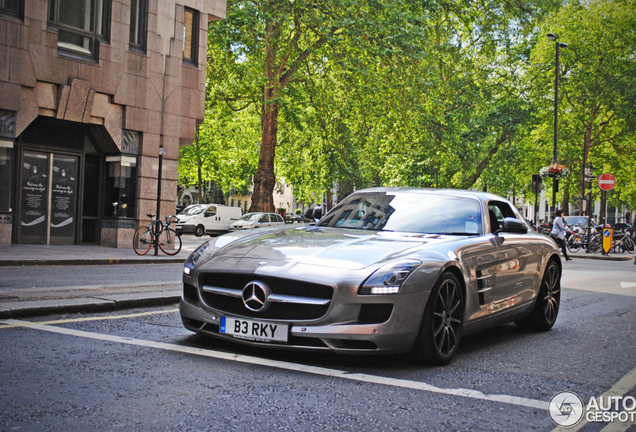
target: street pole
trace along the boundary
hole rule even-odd
[[[554,34],[550,33],[547,36],[550,40],[555,42],[556,49],[555,54],[555,78],[554,85],[555,89],[554,104],[554,132],[553,155],[553,164],[558,164],[558,105],[559,99],[558,95],[559,77],[559,63],[560,49],[561,47],[566,48],[567,44],[558,42],[557,38]],[[553,178],[552,197],[552,219],[553,221],[556,210],[556,196],[558,185],[558,180],[555,175]]]
[[[591,161],[589,164],[589,178],[590,176],[588,199],[587,209],[588,219],[587,244],[587,248],[586,252],[590,254],[590,242],[592,229],[591,222],[591,218],[592,208],[591,210],[592,202],[592,185],[593,167]]]
[[[158,172],[157,200],[156,203],[156,219],[158,224],[160,217],[161,201],[161,197],[162,175],[162,159],[164,154],[166,153],[166,149],[161,145],[159,149]],[[159,234],[160,230],[158,228],[159,225],[155,225],[156,231],[155,241],[154,256],[158,256],[159,242]]]

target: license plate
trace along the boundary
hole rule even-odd
[[[270,342],[288,342],[288,324],[267,323],[256,321],[226,317],[221,317],[220,333],[232,335],[235,337],[250,340]]]

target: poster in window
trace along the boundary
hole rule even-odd
[[[48,175],[47,170],[48,167],[46,155],[24,152],[22,171],[22,192],[20,221],[22,235],[31,236],[44,236],[46,232],[45,222]]]
[[[76,187],[76,173],[77,159],[74,157],[65,157],[55,156],[53,164],[51,199],[51,236],[64,237],[74,237],[74,232],[75,197]]]

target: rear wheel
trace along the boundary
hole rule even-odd
[[[195,232],[194,233],[196,237],[200,237],[205,233],[205,229],[203,225],[199,225],[195,228]]]
[[[522,319],[515,322],[518,327],[524,330],[546,331],[551,329],[556,320],[560,306],[560,285],[561,271],[560,267],[555,260],[551,259],[548,264],[544,274],[534,307],[530,315]]]
[[[150,249],[153,243],[153,236],[150,228],[146,226],[142,226],[135,232],[133,240],[133,248],[135,252],[139,255],[145,255]]]
[[[446,271],[440,278],[431,292],[424,314],[418,335],[412,351],[413,357],[419,362],[430,365],[444,365],[449,363],[458,350],[463,323],[464,305],[463,295],[460,283],[454,274]]]
[[[627,252],[631,254],[634,254],[636,251],[636,245],[634,242],[631,238],[626,236],[624,240],[624,247]]]
[[[163,230],[159,237],[159,246],[164,253],[168,255],[176,255],[181,249],[182,245],[182,241],[180,235],[178,235],[176,231],[170,228],[168,228]]]

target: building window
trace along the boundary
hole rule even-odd
[[[184,14],[184,28],[183,51],[183,60],[188,63],[197,64],[199,21],[199,16],[197,11],[186,7]]]
[[[22,19],[23,15],[23,0],[0,0],[0,13],[17,17]]]
[[[110,217],[135,218],[136,188],[137,181],[136,168],[136,158],[129,156],[106,156],[107,166],[107,175],[104,193],[104,217]]]
[[[130,27],[129,39],[130,47],[145,53],[146,47],[147,19],[147,12],[148,0],[131,0]]]
[[[110,0],[49,0],[49,14],[48,19],[49,23],[58,29],[58,46],[60,50],[98,59],[100,39],[107,43],[110,5]]]

